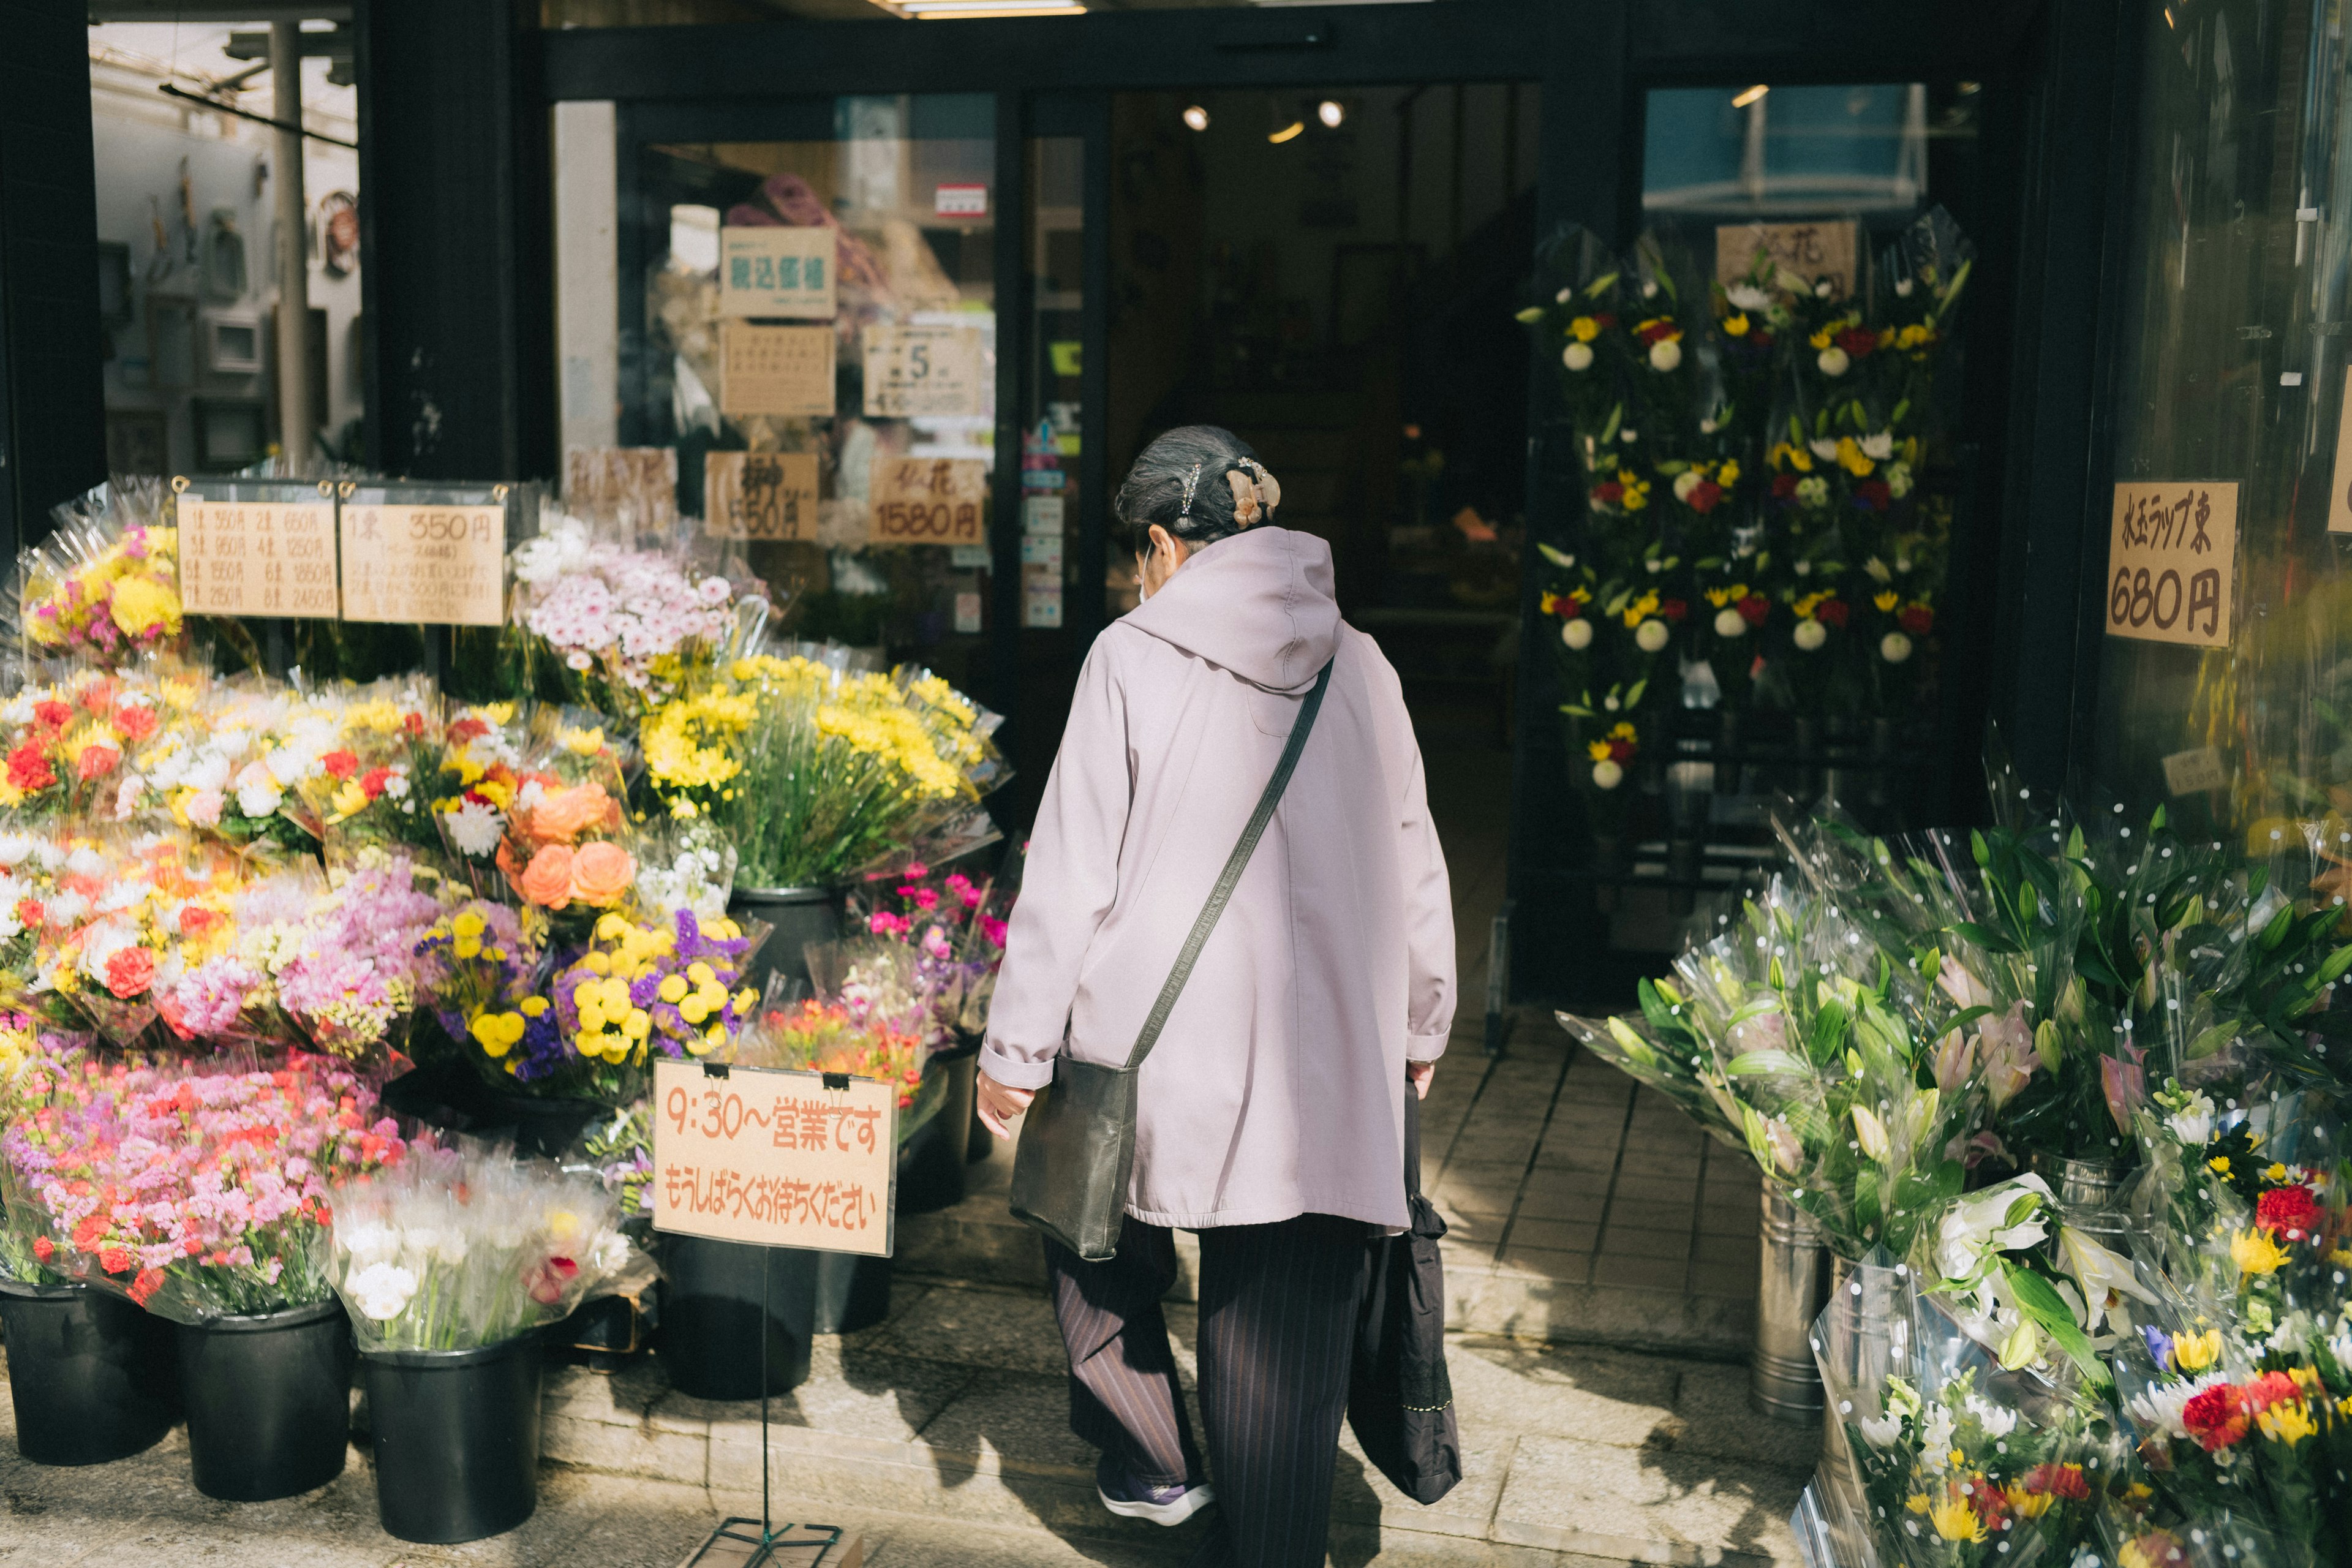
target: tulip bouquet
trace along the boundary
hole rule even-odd
[[[61,1065],[45,1103],[0,1133],[0,1146],[15,1191],[47,1225],[29,1244],[37,1261],[67,1275],[121,1291],[146,1309],[180,1321],[271,1311],[323,1300],[330,1294],[324,1232],[332,1215],[328,1191],[335,1183],[398,1163],[405,1147],[389,1118],[369,1122],[362,1083],[341,1065],[299,1055],[272,1069],[210,1070],[193,1064],[137,1065],[82,1059]]]
[[[545,1163],[518,1161],[503,1151],[467,1144],[457,1149],[417,1147],[394,1172],[339,1185],[334,1191],[331,1279],[350,1313],[362,1351],[457,1350],[497,1344],[562,1318],[630,1256],[617,1204],[599,1182]]]

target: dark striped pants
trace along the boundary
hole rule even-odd
[[[1370,1228],[1358,1221],[1308,1214],[1277,1224],[1203,1229],[1201,1239],[1199,1384],[1218,1514],[1193,1561],[1194,1568],[1323,1568],[1338,1440],[1347,1400],[1357,1318],[1369,1277]],[[1129,1217],[1114,1260],[1089,1264],[1048,1239],[1045,1248],[1055,1308],[1071,1363],[1072,1430],[1155,1486],[1200,1479],[1202,1468],[1178,1384],[1160,1300],[1177,1275],[1171,1232]]]

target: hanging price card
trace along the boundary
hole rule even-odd
[[[2200,647],[2226,647],[2231,636],[2238,488],[2235,482],[2167,481],[2153,483],[2120,483],[2116,486],[2106,580],[2106,633],[2113,636]]]
[[[896,325],[877,323],[864,329],[864,414],[870,417],[969,417],[983,414],[982,335],[976,328],[945,324]]]
[[[830,326],[800,327],[759,325],[730,321],[721,325],[720,408],[725,415],[810,417],[830,416],[835,411],[835,332]]]
[[[815,539],[819,498],[818,457],[813,453],[753,453],[712,451],[705,456],[706,532],[713,538],[780,541],[807,541]]]
[[[503,620],[506,508],[499,505],[371,504],[345,502],[340,517],[345,619],[357,622],[497,626]]]
[[[989,485],[985,462],[975,458],[876,458],[871,471],[871,542],[876,545],[934,544],[977,545],[984,542],[983,505]]]
[[[178,500],[181,595],[186,613],[224,616],[334,618],[339,615],[334,503],[324,498],[294,501],[210,500],[184,492]]]
[[[656,1229],[740,1242],[886,1257],[892,1252],[892,1190],[897,1157],[897,1085],[877,1079],[734,1067],[724,1078],[709,1077],[699,1063],[658,1060],[654,1064],[652,1214]]]
[[[835,280],[836,231],[828,226],[730,226],[720,229],[720,316],[831,320],[836,313]]]

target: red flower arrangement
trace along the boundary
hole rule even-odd
[[[1762,626],[1769,616],[1770,601],[1762,595],[1751,594],[1738,600],[1734,607],[1751,627]]]
[[[1898,614],[1897,620],[1904,630],[1916,637],[1927,636],[1932,629],[1935,622],[1935,611],[1926,604],[1915,603],[1905,606]]]
[[[1878,346],[1878,339],[1874,333],[1858,327],[1850,327],[1837,333],[1835,342],[1852,359],[1859,360],[1872,353]]]
[[[1712,479],[1703,479],[1692,488],[1684,501],[1691,510],[1702,515],[1709,513],[1721,502],[1724,493],[1722,487]]]
[[[2251,1425],[2252,1413],[2246,1408],[2241,1388],[2225,1383],[2205,1390],[2188,1400],[2182,1407],[2181,1421],[2188,1433],[2210,1453],[2242,1441]]]
[[[1842,599],[1832,597],[1822,600],[1816,606],[1813,616],[1824,625],[1843,629],[1848,624],[1851,612],[1849,605]]]
[[[321,760],[321,765],[328,775],[339,782],[350,776],[358,767],[359,760],[355,753],[348,750],[341,749],[328,752]]]
[[[1616,505],[1622,500],[1624,491],[1622,484],[1613,479],[1594,486],[1591,492],[1592,500],[1597,504]]]
[[[2284,1232],[2293,1240],[2315,1233],[2321,1214],[2316,1197],[2308,1187],[2295,1184],[2274,1188],[2260,1195],[2254,1218],[2257,1226],[2275,1232]]]
[[[1687,618],[1688,606],[1685,601],[1678,598],[1670,598],[1663,601],[1658,612],[1661,618],[1670,623],[1677,624]]]

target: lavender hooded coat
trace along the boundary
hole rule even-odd
[[[1370,638],[1340,622],[1328,544],[1314,536],[1264,525],[1201,550],[1145,604],[1101,633],[1087,659],[1037,820],[980,1064],[993,1079],[1015,1089],[1046,1085],[1061,1051],[1090,1062],[1122,1063],[1278,759],[1302,700],[1326,660],[1337,659],[1318,721],[1278,808],[1140,1074],[1137,1154],[1127,1212],[1148,1223],[1192,1228],[1269,1223],[1318,1212],[1392,1228],[1405,1225],[1402,1143],[1405,1064],[1442,1055],[1454,1008],[1454,943],[1447,872],[1427,811],[1422,762],[1396,676]]]

